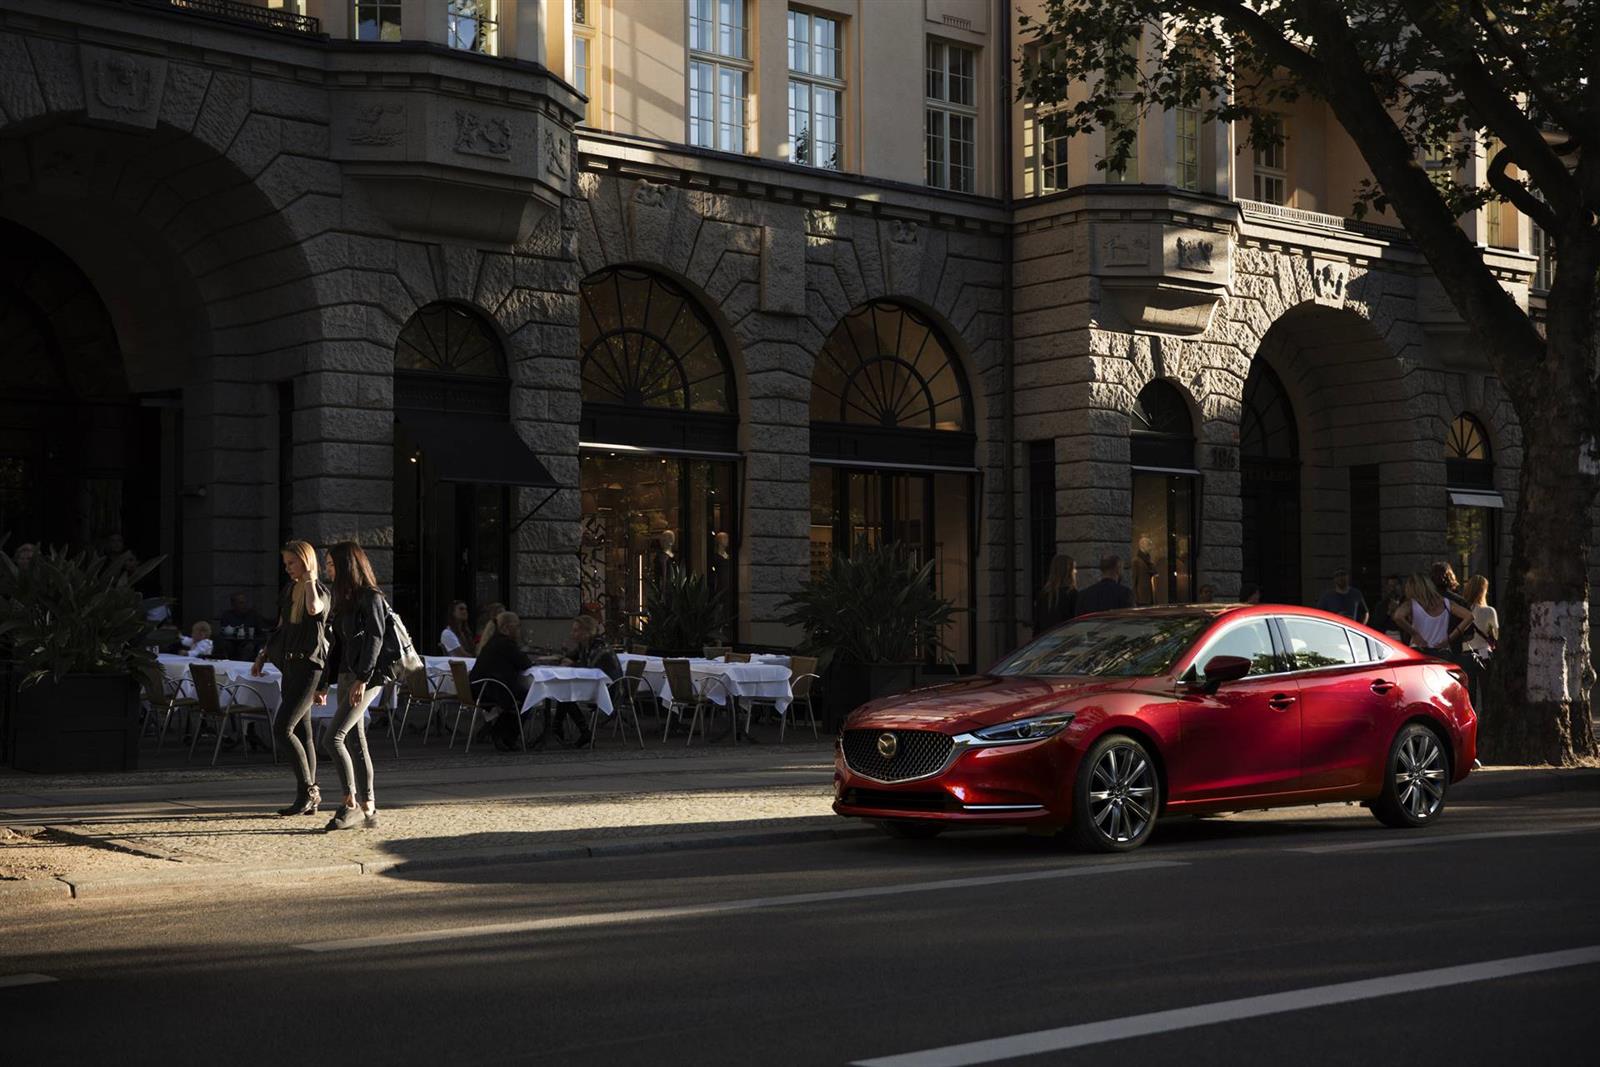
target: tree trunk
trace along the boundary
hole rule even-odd
[[[1590,657],[1588,556],[1596,478],[1588,389],[1574,387],[1570,369],[1577,360],[1553,349],[1538,371],[1532,401],[1539,418],[1522,420],[1523,446],[1509,585],[1500,609],[1502,629],[1491,672],[1488,702],[1480,711],[1479,750],[1484,762],[1566,765],[1597,751],[1590,715],[1594,671]]]

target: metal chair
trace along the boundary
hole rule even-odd
[[[259,691],[241,681],[219,687],[213,665],[195,663],[190,666],[190,674],[194,684],[198,711],[203,723],[208,717],[216,720],[217,741],[210,764],[214,766],[222,745],[224,732],[230,722],[238,726],[242,741],[244,733],[243,726],[248,722],[260,721],[266,726],[272,749],[272,759],[276,761],[275,735],[273,731],[273,709],[269,708]],[[197,726],[191,740],[189,757],[191,760],[201,731]],[[242,693],[249,693],[257,703],[254,707],[240,701]]]
[[[780,744],[784,739],[788,720],[803,702],[815,740],[819,736],[812,698],[813,685],[821,679],[816,673],[817,658],[796,656],[790,660],[792,697],[788,713],[781,717],[780,730]]]
[[[723,658],[725,663],[749,663],[751,659],[750,653],[743,653],[728,651]]]
[[[725,656],[733,650],[729,647],[723,646],[704,646],[702,650],[703,657],[710,660],[715,660]]]
[[[465,661],[452,660],[450,664],[452,679],[456,692],[455,700],[456,712],[451,734],[450,747],[453,747],[462,713],[471,710],[471,716],[464,751],[470,753],[470,746],[476,732],[478,715],[493,711],[516,716],[522,751],[527,752],[526,739],[520,716],[520,703],[513,689],[496,679],[487,678],[472,682]],[[508,709],[492,702],[485,702],[483,695],[492,685],[505,693],[508,699]]]
[[[412,707],[418,705],[426,706],[428,715],[424,728],[424,745],[437,708],[442,701],[438,690],[425,667],[411,672],[401,683],[398,695],[399,711],[399,726],[394,725],[394,713],[390,714],[391,732],[397,758],[399,754],[399,741],[405,730]]]
[[[696,727],[700,728],[703,739],[710,741],[709,723],[702,726],[702,714],[709,720],[718,706],[705,692],[713,684],[721,686],[725,697],[724,706],[729,710],[729,726],[734,726],[737,712],[733,696],[722,678],[709,674],[701,688],[696,688],[690,661],[683,659],[668,659],[663,661],[667,684],[672,695],[663,702],[666,711],[663,743],[667,740],[674,715],[681,721],[688,717],[690,724],[686,745],[691,745]]]
[[[625,737],[626,724],[625,713],[632,716],[641,749],[645,748],[643,739],[636,698],[641,688],[651,693],[654,700],[654,692],[642,674],[643,662],[628,663],[629,668],[636,666],[640,668],[639,672],[628,671],[621,677],[610,683],[614,708],[614,721]],[[590,727],[590,748],[594,747],[599,708],[596,704],[591,710]]]
[[[199,706],[195,698],[182,696],[184,687],[189,683],[181,679],[169,692],[165,676],[159,667],[151,667],[139,675],[144,697],[144,703],[148,709],[146,717],[161,715],[158,732],[157,751],[161,748],[173,712],[183,710],[185,717]],[[141,738],[146,724],[142,721],[140,730]]]

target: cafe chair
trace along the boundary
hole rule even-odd
[[[798,713],[798,709],[803,706],[809,723],[813,731],[814,739],[818,739],[818,726],[814,710],[813,699],[814,685],[821,680],[816,673],[818,660],[813,657],[793,656],[790,661],[792,696],[788,712],[780,718],[780,743],[783,742],[788,720]]]
[[[728,651],[723,658],[725,663],[748,663],[752,660],[749,653],[744,653]]]
[[[188,681],[179,681],[169,692],[164,674],[159,667],[152,667],[140,673],[140,679],[143,695],[145,721],[141,723],[140,733],[142,737],[146,724],[159,716],[157,751],[161,747],[172,716],[175,712],[182,711],[185,717],[198,708],[198,701],[192,697],[182,696]]]
[[[730,647],[722,646],[703,646],[702,653],[704,658],[710,660],[717,660],[729,654],[732,650]]]
[[[470,746],[477,730],[478,717],[481,712],[487,717],[492,711],[516,716],[521,747],[526,753],[527,745],[520,714],[520,702],[514,691],[496,679],[481,679],[475,683],[471,681],[466,662],[453,659],[450,664],[452,679],[456,693],[453,700],[456,710],[449,747],[453,748],[462,714],[470,711],[469,731],[466,737],[464,751],[470,753]],[[503,706],[484,696],[493,691],[490,687],[495,687],[506,695],[509,705]]]
[[[667,687],[671,695],[663,701],[666,723],[663,734],[663,743],[667,740],[674,717],[690,721],[686,746],[691,745],[696,728],[700,729],[703,740],[709,740],[709,720],[720,707],[704,692],[714,685],[722,687],[725,699],[724,707],[729,710],[731,726],[737,711],[732,695],[723,679],[713,675],[706,676],[704,684],[700,689],[696,688],[690,661],[686,659],[665,659],[663,663]],[[657,700],[662,701],[662,695],[657,693]],[[702,718],[708,721],[703,725]]]
[[[641,689],[649,693],[655,702],[654,692],[642,673],[643,661],[635,661],[627,665],[626,673],[610,684],[612,696],[615,724],[625,737],[627,722],[625,716],[631,716],[641,749],[645,748],[638,710],[638,694]],[[590,747],[594,747],[599,711],[598,704],[591,708],[590,725]],[[637,672],[631,669],[636,666],[641,669]]]
[[[431,729],[437,708],[445,702],[429,675],[426,668],[419,668],[406,675],[398,690],[399,722],[395,726],[395,715],[392,711],[389,717],[391,736],[398,759],[400,738],[404,733],[413,706],[425,708],[427,713],[424,728],[424,745]]]
[[[260,692],[242,681],[219,686],[214,665],[194,663],[189,668],[194,687],[198,713],[202,724],[208,719],[214,720],[217,739],[211,762],[214,767],[228,725],[232,722],[238,729],[241,743],[244,743],[244,728],[247,723],[258,722],[264,723],[272,749],[272,759],[276,762],[276,741],[273,729],[273,712]],[[192,758],[201,730],[196,727],[191,740],[189,757]]]

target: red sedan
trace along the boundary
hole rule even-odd
[[[1463,672],[1336,615],[1299,607],[1205,605],[1110,612],[1081,618],[1042,635],[978,677],[867,703],[848,717],[836,750],[835,812],[875,820],[895,836],[927,837],[952,826],[1013,825],[1045,832],[1066,831],[1082,848],[1122,852],[1144,843],[1162,814],[1217,812],[1336,801],[1361,801],[1389,827],[1417,827],[1439,818],[1449,786],[1465,777],[1475,761],[1476,723]]]

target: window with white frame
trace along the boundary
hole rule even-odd
[[[926,166],[927,184],[932,187],[967,192],[975,191],[976,151],[976,50],[929,37],[926,47]]]
[[[497,54],[497,21],[496,0],[449,0],[447,8],[447,42],[450,48],[490,55]]]
[[[1258,141],[1253,145],[1253,199],[1270,204],[1287,205],[1288,198],[1286,142],[1287,131],[1283,117],[1274,115],[1257,120]]]
[[[1196,108],[1177,108],[1175,112],[1175,177],[1179,187],[1186,190],[1200,191],[1200,148],[1201,112]]]
[[[835,170],[842,166],[842,124],[844,86],[842,56],[841,22],[837,19],[793,8],[788,10],[788,117],[791,162]]]
[[[689,0],[689,144],[739,153],[746,152],[748,117],[748,88],[752,70],[747,41],[746,0]]]
[[[390,41],[397,42],[401,40],[402,8],[401,0],[353,0],[353,23],[355,39],[362,41]]]
[[[1112,117],[1105,127],[1105,159],[1110,160],[1117,142],[1122,139],[1125,131],[1132,131],[1127,157],[1120,168],[1106,167],[1104,181],[1112,183],[1136,183],[1140,180],[1139,157],[1139,108],[1134,96],[1138,88],[1137,74],[1128,73],[1121,76],[1112,105]],[[1136,35],[1127,40],[1122,49],[1125,55],[1137,55],[1141,39]]]
[[[1533,290],[1548,291],[1552,284],[1554,266],[1551,243],[1545,231],[1536,224],[1531,224],[1532,251],[1536,258],[1536,264],[1532,284]]]
[[[597,111],[598,80],[595,75],[596,35],[586,0],[574,0],[573,13],[573,73],[575,87],[588,98],[582,124],[594,126]]]
[[[1025,196],[1036,196],[1059,191],[1068,187],[1068,145],[1070,138],[1069,119],[1058,104],[1043,105],[1030,101],[1025,105],[1023,129],[1023,191]],[[1036,64],[1041,62],[1041,48],[1036,44],[1027,46],[1027,62]]]

